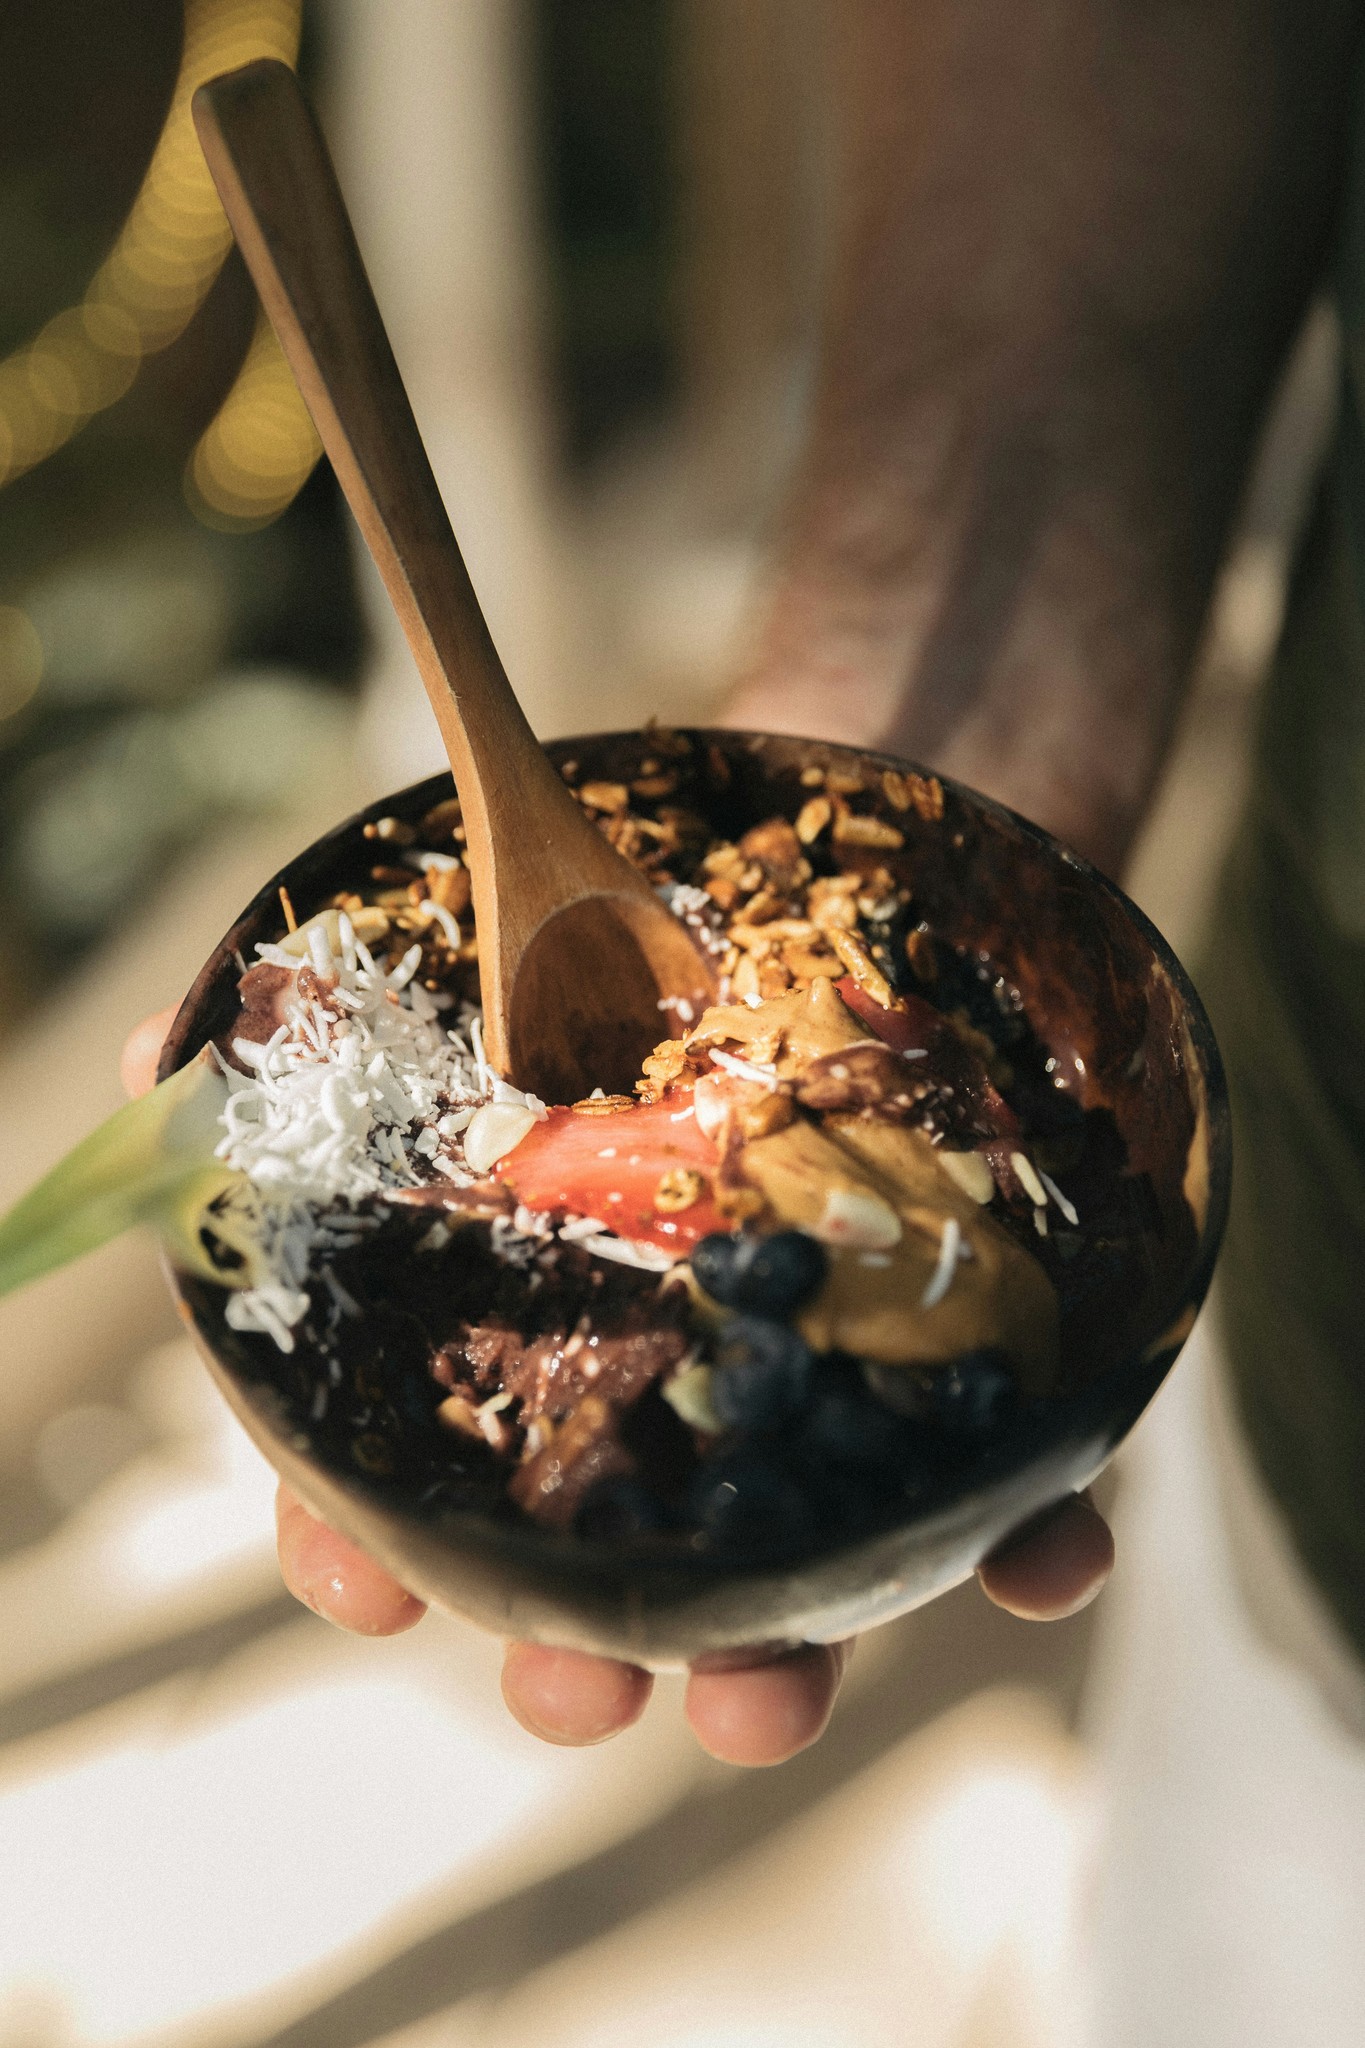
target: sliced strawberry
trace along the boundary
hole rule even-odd
[[[1023,1144],[1018,1118],[993,1083],[981,1054],[948,1018],[917,994],[899,995],[891,1008],[883,1008],[848,976],[835,983],[841,1000],[873,1034],[894,1051],[904,1054],[918,1050],[928,1055],[924,1071],[940,1083],[949,1083],[949,1095],[955,1097],[960,1115],[971,1123],[956,1134],[956,1143],[971,1142],[986,1155],[1003,1193],[1023,1194],[1009,1156]]]
[[[530,1209],[596,1217],[620,1236],[650,1242],[683,1255],[704,1235],[730,1227],[712,1200],[712,1178],[720,1162],[717,1148],[697,1125],[691,1089],[678,1089],[652,1104],[640,1104],[599,1115],[556,1107],[498,1164],[497,1173]],[[661,1178],[673,1169],[690,1169],[704,1176],[701,1197],[685,1209],[655,1208]]]
[[[851,977],[843,977],[835,983],[836,992],[847,1008],[877,1037],[894,1051],[904,1053],[914,1048],[929,1050],[935,1037],[946,1027],[946,1019],[922,998],[913,995],[897,997],[891,1008],[884,1008]]]

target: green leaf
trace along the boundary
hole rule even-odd
[[[159,1226],[178,1264],[228,1285],[251,1285],[260,1261],[250,1231],[250,1187],[245,1177],[213,1158],[228,1086],[206,1053],[118,1112],[83,1141],[0,1221],[0,1295],[20,1286],[106,1242],[135,1223]],[[242,1265],[224,1271],[208,1255],[199,1232],[206,1227],[241,1257]]]

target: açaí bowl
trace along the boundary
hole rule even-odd
[[[1067,1391],[1033,1406],[888,1529],[786,1556],[683,1552],[657,1558],[469,1510],[421,1511],[390,1482],[322,1459],[309,1438],[305,1405],[282,1400],[260,1346],[227,1328],[223,1291],[177,1270],[168,1274],[181,1311],[223,1393],[262,1452],[314,1511],[372,1553],[420,1596],[498,1632],[664,1665],[740,1644],[834,1639],[914,1607],[963,1578],[1019,1522],[1095,1476],[1146,1407],[1188,1336],[1211,1275],[1226,1216],[1230,1174],[1229,1116],[1222,1067],[1206,1015],[1185,973],[1157,931],[1116,886],[1039,829],[968,789],[946,782],[941,817],[884,807],[906,839],[886,863],[913,886],[917,910],[943,938],[986,954],[1021,994],[1033,1028],[1063,1065],[1085,1108],[1108,1108],[1127,1149],[1126,1171],[1146,1177],[1151,1223],[1080,1356],[1063,1358]],[[279,933],[282,882],[301,919],[367,875],[374,851],[362,827],[385,814],[415,822],[452,791],[438,776],[386,798],[318,840],[261,890],[210,957],[177,1016],[161,1058],[164,1077],[230,1025],[236,1010],[237,956]],[[730,838],[777,812],[794,818],[811,789],[800,778],[812,766],[858,774],[879,804],[882,772],[924,773],[886,756],[784,737],[692,730],[680,797]],[[557,763],[576,760],[582,780],[627,781],[659,737],[629,732],[556,742],[548,750]]]

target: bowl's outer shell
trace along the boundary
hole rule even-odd
[[[1030,824],[973,792],[945,781],[943,807],[881,808],[907,835],[903,864],[923,914],[944,934],[988,953],[1020,988],[1033,1023],[1068,1070],[1082,1101],[1112,1108],[1135,1168],[1148,1173],[1162,1219],[1161,1246],[1137,1300],[1107,1326],[1085,1384],[1052,1402],[1025,1434],[995,1447],[954,1488],[890,1531],[793,1562],[743,1564],[700,1554],[660,1564],[551,1532],[448,1511],[432,1519],[401,1510],[359,1476],[324,1467],[276,1395],[252,1374],[250,1349],[222,1321],[220,1292],[167,1269],[180,1311],[227,1399],[267,1458],[316,1513],[367,1549],[419,1595],[496,1631],[665,1665],[735,1645],[833,1639],[916,1606],[966,1576],[1015,1525],[1093,1478],[1140,1414],[1183,1344],[1207,1289],[1227,1213],[1231,1134],[1222,1066],[1208,1021],[1185,973],[1155,929],[1110,881]],[[171,1073],[231,1023],[236,1007],[237,955],[279,931],[278,889],[285,884],[301,918],[363,870],[373,852],[362,825],[387,814],[416,819],[451,790],[442,776],[378,802],[306,850],[260,892],[205,965],[169,1033],[160,1071]],[[824,743],[721,732],[690,732],[692,745],[727,777],[728,830],[808,798],[800,773],[812,765],[858,771],[873,788],[885,770],[924,776],[909,763]],[[616,779],[660,743],[658,734],[615,734],[554,743],[549,752],[600,779]]]

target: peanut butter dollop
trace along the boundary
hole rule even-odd
[[[744,1141],[731,1155],[731,1168],[760,1193],[772,1224],[805,1230],[825,1243],[831,1263],[827,1283],[798,1319],[803,1334],[818,1350],[840,1349],[882,1365],[916,1367],[941,1363],[976,1347],[999,1347],[1013,1358],[1026,1389],[1042,1393],[1054,1380],[1058,1361],[1058,1305],[1054,1288],[1036,1260],[969,1193],[925,1131],[873,1113],[795,1116],[783,1127]],[[690,1055],[727,1047],[751,1063],[771,1067],[783,1087],[797,1086],[816,1060],[858,1044],[875,1043],[826,978],[761,1004],[717,1007],[707,1011],[686,1042]]]

